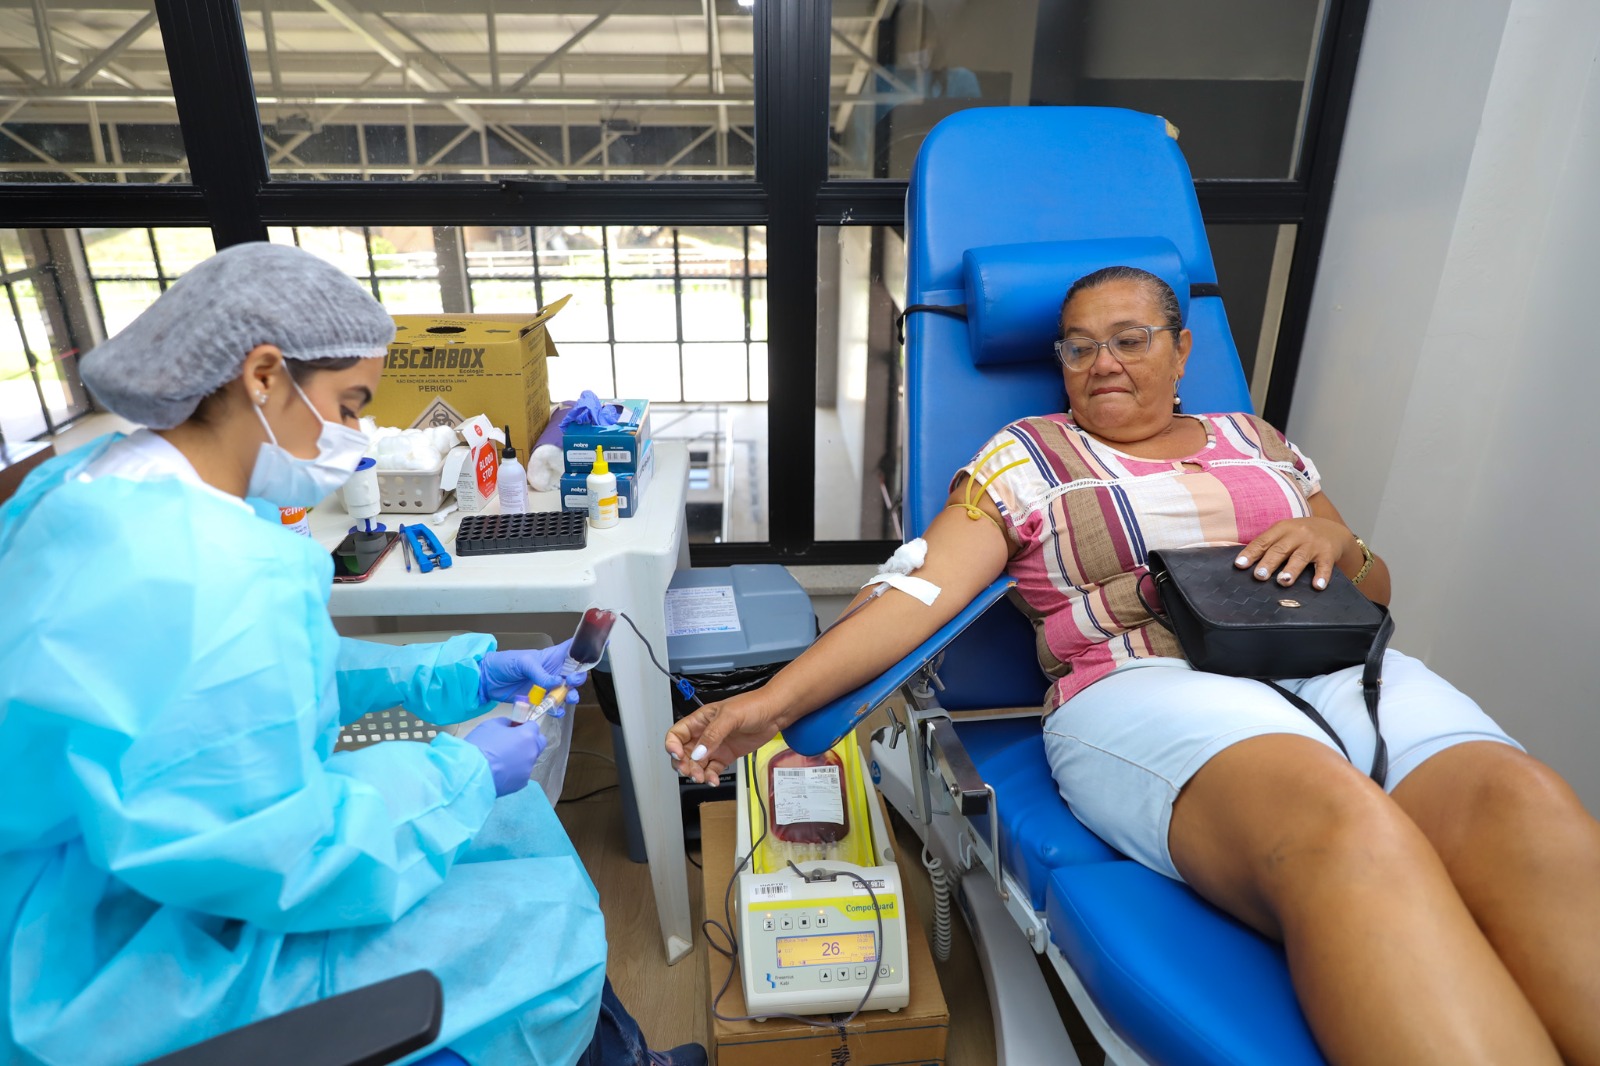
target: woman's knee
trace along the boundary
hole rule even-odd
[[[1488,849],[1504,855],[1511,848],[1526,862],[1544,854],[1557,861],[1578,857],[1600,862],[1600,825],[1588,813],[1569,785],[1551,768],[1511,746],[1487,741],[1449,748],[1423,763],[1395,788],[1394,799],[1412,817],[1448,861],[1458,855]]]
[[[1335,752],[1320,743],[1299,736],[1273,735],[1253,738],[1223,751],[1194,776],[1176,803],[1169,840],[1175,865],[1193,887],[1230,908],[1245,907],[1274,924],[1287,902],[1304,897],[1306,892],[1401,876],[1418,862],[1436,861],[1425,838],[1383,791]]]

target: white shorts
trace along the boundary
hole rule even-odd
[[[1168,836],[1173,805],[1182,787],[1211,757],[1232,744],[1262,734],[1300,734],[1338,750],[1332,739],[1297,708],[1260,682],[1197,671],[1181,658],[1156,658],[1129,662],[1074,696],[1044,720],[1044,741],[1054,780],[1074,815],[1109,844],[1157,872],[1181,881],[1169,855]],[[1469,698],[1415,659],[1390,649],[1385,657],[1379,718],[1389,757],[1387,788],[1391,790],[1424,760],[1453,745],[1486,739],[1520,747]],[[1279,682],[1315,707],[1340,736],[1356,768],[1370,768],[1375,740],[1361,690],[1362,667],[1356,666],[1317,677]]]

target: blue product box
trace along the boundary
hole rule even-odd
[[[637,471],[625,473],[616,472],[619,518],[630,518],[637,512],[640,499],[647,489],[653,473],[654,463],[653,442],[645,441],[642,461]],[[563,510],[588,510],[587,476],[586,472],[580,474],[566,473],[560,481],[560,494]],[[609,457],[609,446],[605,446]]]
[[[586,476],[594,464],[594,454],[596,446],[603,447],[611,473],[619,475],[637,471],[648,447],[651,436],[649,417],[649,399],[605,399],[604,404],[623,408],[617,422],[611,426],[569,425],[563,429],[563,444],[566,475]]]

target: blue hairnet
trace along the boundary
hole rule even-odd
[[[394,333],[394,321],[365,288],[328,262],[296,247],[255,241],[229,247],[191,269],[123,330],[85,355],[80,362],[81,377],[104,407],[130,420],[157,429],[171,428],[187,419],[205,397],[240,373],[245,356],[259,344],[275,344],[289,360],[382,356]]]

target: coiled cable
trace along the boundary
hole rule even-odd
[[[922,862],[929,875],[933,900],[933,925],[932,950],[936,959],[942,962],[948,961],[951,954],[952,941],[951,888],[941,860],[932,854],[925,844],[922,854]]]

